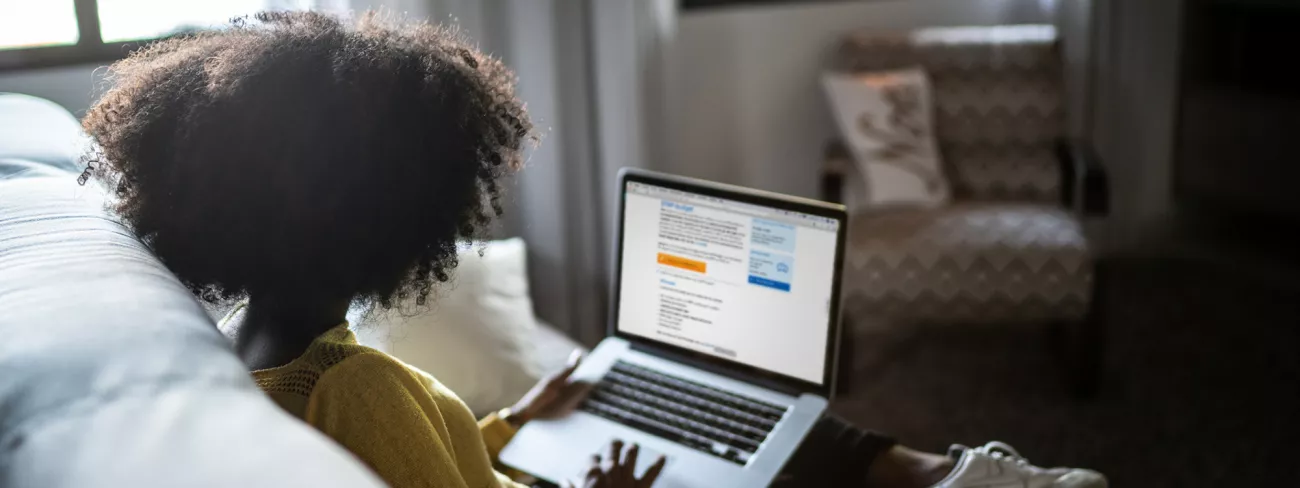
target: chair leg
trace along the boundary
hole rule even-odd
[[[1090,318],[1088,319],[1064,324],[1066,356],[1066,373],[1073,394],[1080,399],[1090,399],[1095,397],[1099,389],[1103,365],[1102,361],[1104,342],[1102,331]]]
[[[1089,399],[1095,397],[1099,390],[1104,367],[1104,358],[1106,337],[1105,308],[1105,279],[1104,268],[1098,264],[1094,277],[1092,298],[1087,315],[1083,320],[1068,322],[1061,325],[1066,363],[1066,372],[1073,394],[1082,399]]]

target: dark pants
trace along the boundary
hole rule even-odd
[[[827,486],[865,486],[869,467],[876,458],[897,444],[895,439],[857,427],[836,416],[828,414],[816,423],[772,486],[783,487]]]

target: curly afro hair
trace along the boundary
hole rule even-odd
[[[211,302],[250,296],[373,300],[384,307],[412,296],[421,304],[435,282],[446,281],[457,262],[457,241],[478,240],[501,210],[501,178],[519,168],[524,141],[531,139],[532,125],[514,91],[514,76],[501,62],[477,51],[452,30],[426,24],[401,24],[367,13],[353,25],[321,13],[275,12],[235,21],[228,29],[180,36],[150,45],[108,68],[111,86],[82,122],[96,144],[86,169],[117,194],[113,209],[190,289]]]

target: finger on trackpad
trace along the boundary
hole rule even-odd
[[[635,469],[634,472],[637,477],[641,476],[662,456],[666,457],[664,453],[644,446],[639,446]],[[598,457],[603,460],[607,459],[610,453],[609,445],[613,442],[612,440],[599,449],[592,453],[592,457]],[[624,442],[626,446],[622,450],[622,459],[626,460],[632,444]],[[668,464],[671,464],[672,458],[667,456],[665,470]]]
[[[659,460],[660,456],[665,456],[662,452],[642,446],[639,449],[638,457],[635,470],[634,471],[635,475],[639,477],[644,474],[649,467]],[[668,457],[665,468],[671,463],[672,459]]]

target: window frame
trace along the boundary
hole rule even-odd
[[[79,35],[77,43],[69,45],[60,45],[0,50],[0,72],[14,71],[73,65],[116,61],[124,58],[136,49],[153,40],[149,39],[107,43],[103,42],[100,26],[97,0],[74,0],[74,6]]]
[[[848,0],[678,0],[679,9],[685,12],[712,11],[722,9],[749,7],[788,6],[797,6],[813,4],[850,1]]]

